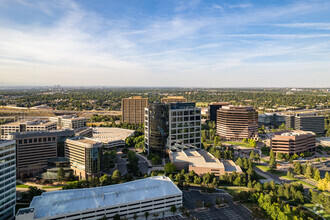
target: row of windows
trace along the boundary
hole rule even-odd
[[[16,187],[16,183],[14,180],[14,183],[10,185],[9,185],[6,187],[0,190],[0,194],[1,194],[11,189]]]
[[[15,176],[15,172],[12,172],[4,176],[1,176],[0,178],[0,182],[1,182],[13,176]]]
[[[13,148],[14,150],[15,146],[16,145],[8,145],[0,148],[0,152],[3,151]],[[1,158],[1,154],[0,156]]]
[[[16,189],[13,189],[5,193],[0,196],[0,200],[5,198],[11,195],[16,195]]]
[[[18,141],[19,144],[35,143],[46,142],[55,141],[56,139],[56,137],[47,137],[49,138],[44,137],[42,138],[33,138],[21,140]]]
[[[13,165],[15,165],[15,160],[14,160],[13,160],[14,159],[15,159],[14,156],[11,162],[4,164],[0,166],[0,170],[2,170]],[[3,171],[1,171],[0,174],[0,176],[2,172],[3,174]]]
[[[199,110],[192,110],[188,111],[189,110],[185,111],[171,111],[171,116],[176,116],[191,115],[200,115],[201,111]]]
[[[198,122],[191,122],[187,123],[189,122],[183,123],[171,123],[171,127],[174,128],[190,127],[195,127],[195,126],[199,128],[200,124],[201,125],[200,121],[196,121]]]
[[[2,153],[0,154],[0,158],[2,158],[12,154],[15,154],[15,150],[10,150],[12,151],[8,151],[4,153]]]
[[[200,134],[200,128],[195,128],[197,127],[193,128],[187,129],[189,128],[181,129],[171,129],[171,134],[178,134],[176,133],[180,134],[185,133],[191,133],[189,134],[193,133]]]
[[[4,170],[0,169],[0,176],[4,175],[5,174],[14,170],[16,170],[16,169],[15,165],[14,167],[12,167],[8,169]]]

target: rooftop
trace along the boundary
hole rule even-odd
[[[46,192],[39,196],[33,198],[29,208],[35,208],[35,218],[44,218],[63,214],[79,212],[86,210],[107,207],[116,206],[122,204],[138,202],[145,200],[155,199],[166,196],[182,194],[181,190],[167,177],[159,176],[148,178],[125,183],[100,187],[79,189],[65,190]]]
[[[74,134],[74,130],[70,129],[64,129],[62,130],[54,130],[36,131],[18,132],[16,132],[12,133],[8,136],[13,139],[18,138],[32,137],[43,136],[73,136]]]
[[[66,142],[72,143],[79,142],[77,143],[82,143],[86,147],[90,147],[90,148],[95,146],[95,144],[101,144],[101,142],[97,140],[89,138],[77,136],[66,140]]]
[[[279,134],[282,136],[294,136],[309,135],[316,135],[312,132],[299,130],[292,130],[294,131],[290,131]]]
[[[111,128],[99,127],[95,127],[97,128],[93,128],[93,139],[100,141],[104,143],[112,142],[113,141],[124,140],[134,134],[135,131],[134,130],[115,128]]]
[[[27,126],[40,125],[44,125],[42,126],[47,125],[53,124],[56,122],[52,122],[47,120],[41,120],[35,119],[37,120],[27,121],[19,121],[13,122],[6,124],[0,125],[3,126],[19,126],[21,124],[26,124]]]
[[[219,161],[219,160],[209,153],[204,150],[201,150],[197,151],[193,149],[187,149],[189,150],[175,151],[171,152],[173,159],[174,162],[188,162],[194,167],[203,167],[214,168],[212,167],[224,168],[224,167],[223,163]]]

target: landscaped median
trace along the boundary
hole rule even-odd
[[[259,168],[259,169],[269,173],[274,174],[280,177],[290,180],[295,181],[312,188],[316,189],[318,188],[306,182],[293,177],[294,178],[286,176],[286,174],[285,173],[281,171],[275,170],[270,169],[268,166],[258,165],[254,166],[258,168]]]

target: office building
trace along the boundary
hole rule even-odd
[[[135,132],[134,130],[117,128],[103,127],[97,127],[93,128],[93,139],[95,140],[103,143],[103,149],[107,149],[112,150],[116,147],[118,148],[120,147],[124,147],[126,138],[131,137]]]
[[[146,108],[145,135],[145,144],[147,152],[157,153],[163,156],[165,155],[166,149],[171,150],[172,147],[176,145],[188,145],[197,148],[201,148],[201,109],[195,107],[195,103],[153,103],[149,104],[149,108]]]
[[[123,98],[122,101],[122,107],[121,105],[122,113],[122,122],[126,123],[139,124],[143,124],[144,122],[144,110],[148,105],[148,98],[142,98],[139,96],[135,96],[133,97],[127,98]]]
[[[162,98],[161,99],[161,103],[168,103],[183,102],[187,102],[187,99],[182,96],[170,96]]]
[[[166,152],[166,148],[168,140],[169,134],[169,104],[159,103],[150,103],[148,107],[145,110],[145,148],[148,153],[156,153],[164,157]]]
[[[254,138],[258,133],[258,114],[252,107],[244,106],[224,106],[218,110],[217,130],[217,134],[222,138],[227,139],[238,139],[238,140],[246,138],[246,139],[250,138]]]
[[[266,113],[264,114],[258,114],[258,124],[262,126],[262,125],[267,126],[272,126],[277,127],[281,125],[286,123],[286,119],[285,118],[286,116],[278,114],[272,113]]]
[[[93,137],[93,128],[89,127],[82,127],[74,130],[75,132],[75,136],[79,136],[91,138]]]
[[[70,160],[70,168],[74,171],[74,175],[79,177],[79,179],[88,179],[89,177],[100,176],[102,169],[102,163],[103,153],[102,148],[103,144],[100,142],[93,139],[82,137],[74,137],[65,141],[65,157]]]
[[[0,196],[1,200],[0,207],[0,219],[10,219],[14,218],[15,214],[16,196],[16,165],[15,140],[0,140],[0,184]]]
[[[294,131],[277,132],[273,138],[272,136],[271,143],[271,149],[272,149],[274,153],[284,153],[292,155],[295,154],[300,155],[300,153],[309,152],[315,152],[316,148],[316,144],[315,133],[307,131],[293,130]]]
[[[32,120],[34,121],[18,122],[14,122],[6,124],[0,126],[1,132],[1,139],[7,139],[8,135],[15,132],[20,132],[35,131],[52,130],[56,130],[57,128],[57,126],[55,122],[53,122],[45,120]]]
[[[217,122],[217,111],[223,106],[227,106],[230,104],[227,102],[222,102],[218,103],[213,103],[209,105],[209,120],[214,121],[216,124]]]
[[[325,130],[325,120],[324,116],[318,116],[315,114],[296,114],[295,119],[295,130],[299,130],[308,131],[314,132],[314,133],[319,135],[323,135]]]
[[[63,115],[65,116],[50,117],[49,120],[53,122],[56,122],[59,129],[78,129],[84,127],[86,127],[87,121],[87,119],[83,117],[78,117],[75,115]]]
[[[64,146],[65,139],[74,135],[74,130],[54,130],[52,131],[38,131],[22,132],[12,133],[8,138],[16,141],[16,146],[17,176],[28,176],[36,174],[43,171],[43,170],[47,165],[48,160],[52,158],[56,158],[58,155],[58,150]]]
[[[314,113],[297,113],[299,114],[291,115],[287,115],[285,118],[286,124],[286,128],[289,129],[300,130],[307,131],[311,131],[318,135],[323,135],[325,130],[324,117],[319,115],[319,116]]]
[[[163,176],[157,176],[119,184],[106,186],[101,187],[44,192],[41,196],[34,197],[29,208],[20,209],[16,216],[16,220],[43,220],[86,219],[97,220],[101,219],[105,216],[108,219],[113,219],[116,214],[122,218],[127,219],[139,218],[137,219],[145,219],[145,213],[148,212],[150,216],[157,215],[161,217],[172,215],[170,208],[174,205],[177,209],[183,205],[182,191],[167,177]]]
[[[204,150],[186,149],[184,150],[179,150],[171,151],[169,155],[170,161],[175,165],[178,170],[182,170],[183,169],[187,172],[194,171],[196,174],[201,176],[207,173],[212,173],[216,176],[224,175],[226,173],[231,173],[233,172],[242,173],[242,169],[231,160],[224,160],[223,162],[214,157],[213,155]]]

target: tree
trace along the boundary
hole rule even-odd
[[[175,205],[172,205],[170,209],[170,210],[173,214],[174,215],[177,209]]]
[[[75,176],[74,176],[73,172],[70,172],[68,178],[69,181],[74,181],[75,180]]]
[[[112,175],[111,179],[117,182],[119,182],[121,179],[121,172],[119,170],[115,170]]]
[[[174,164],[170,162],[168,163],[166,163],[166,165],[164,167],[165,174],[167,175],[176,171],[176,168]]]
[[[276,161],[275,156],[272,150],[271,150],[270,154],[269,167],[272,169],[276,169]]]
[[[116,220],[120,220],[121,219],[119,214],[116,214],[113,219]]]
[[[99,178],[101,179],[99,179],[102,186],[110,185],[111,183],[111,179],[109,175],[105,174],[101,177]]]
[[[301,174],[302,172],[302,168],[300,163],[298,162],[297,161],[294,165],[294,172],[298,174]]]
[[[305,175],[307,178],[311,178],[312,176],[312,166],[310,165],[308,165],[306,169]]]
[[[149,213],[150,212],[145,212],[145,216],[147,220],[148,219]]]
[[[63,168],[64,167],[60,167],[60,168],[57,173],[57,180],[58,182],[62,182],[65,178],[65,172]]]
[[[330,181],[330,174],[327,172],[326,171],[325,178],[326,180]]]
[[[254,161],[253,160],[255,159],[255,155],[254,151],[251,151],[250,156],[250,160]]]

